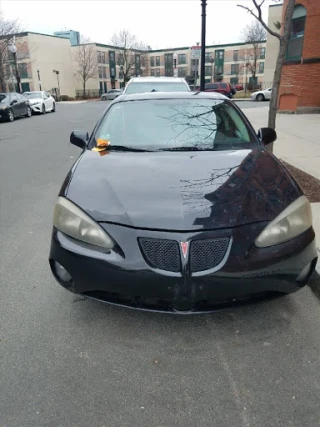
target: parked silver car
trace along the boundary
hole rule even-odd
[[[272,88],[267,88],[269,89],[257,91],[251,94],[251,100],[255,100],[261,102],[261,101],[270,100],[271,96]]]
[[[105,93],[101,95],[101,100],[113,100],[119,96],[123,93],[123,90],[121,89],[112,89],[106,93]]]

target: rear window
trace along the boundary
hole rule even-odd
[[[185,92],[189,91],[189,87],[185,83],[181,82],[133,82],[129,83],[125,91],[125,94],[133,94],[140,93],[157,91],[162,92]]]
[[[241,116],[231,103],[220,100],[206,99],[199,99],[195,98],[185,99],[143,100],[118,103],[111,107],[104,117],[95,134],[95,141],[106,140],[112,145],[124,146],[130,148],[149,149],[153,151],[178,149],[195,150],[225,150],[245,148],[255,140],[250,130]]]
[[[218,84],[208,84],[204,87],[207,89],[218,89]]]
[[[228,85],[225,83],[221,83],[221,88],[226,89],[228,88]]]

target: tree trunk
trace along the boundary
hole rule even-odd
[[[85,98],[86,84],[85,80],[84,82],[83,80],[83,98]]]
[[[290,35],[291,25],[293,13],[295,5],[295,0],[288,0],[287,7],[285,13],[283,27],[283,33],[280,39],[280,43],[278,55],[275,69],[269,110],[268,123],[268,127],[275,129],[276,127],[276,117],[278,106],[278,101],[282,70],[285,59],[288,42]]]
[[[276,127],[276,117],[278,105],[278,99],[281,80],[282,69],[285,58],[286,50],[286,46],[283,39],[281,39],[276,64],[273,81],[272,91],[270,103],[269,108],[268,123],[268,127],[275,129]]]

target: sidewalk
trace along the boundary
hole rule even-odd
[[[277,114],[276,129],[278,137],[274,144],[274,154],[278,157],[290,164],[319,179],[320,181],[320,115],[316,114],[301,114],[297,115]],[[243,110],[244,114],[249,118],[256,131],[261,127],[266,127],[268,120],[268,106],[257,108],[247,108]],[[317,270],[320,275],[320,203],[312,203],[313,219],[313,223],[316,234],[318,250],[319,250],[319,261],[317,266]]]

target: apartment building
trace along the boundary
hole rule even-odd
[[[96,58],[97,65],[95,75],[90,78],[86,83],[86,92],[99,95],[111,89],[120,88],[125,85],[125,76],[126,72],[123,72],[123,49],[114,46],[97,43],[91,43],[89,44],[76,46],[72,46],[73,67],[75,71],[77,67],[77,62],[75,59],[77,55],[77,51],[85,50]],[[130,68],[130,75],[141,75],[145,70],[145,60],[146,54],[143,52],[135,51],[131,51],[127,53],[128,64],[126,68]],[[76,78],[75,81],[75,88],[77,95],[83,95],[83,82]]]
[[[264,40],[258,43],[258,48],[255,53],[252,45],[245,43],[237,43],[221,45],[211,45],[206,47],[205,62],[205,82],[218,81],[229,82],[233,84],[243,84],[252,82],[252,74],[251,69],[255,64],[256,76],[256,84],[264,85],[264,66],[266,54],[266,41]],[[194,78],[197,72],[197,84],[199,81],[199,68],[198,60],[192,58],[192,47],[178,48],[148,51],[148,71],[150,76],[173,76],[175,64],[177,69],[177,76],[186,78],[189,84],[195,84]]]
[[[15,36],[15,45],[17,49],[16,57],[21,83],[22,92],[36,90],[40,90],[51,91],[62,94],[66,94],[70,96],[74,96],[74,81],[71,57],[71,49],[70,40],[54,36],[29,32],[20,33]],[[3,70],[0,70],[2,74],[4,83],[6,90],[16,91],[16,73],[13,58],[8,51],[7,56],[2,63]]]
[[[192,47],[185,47],[169,49],[143,51],[131,51],[128,55],[127,59],[130,64],[130,72],[123,71],[123,50],[117,47],[100,43],[78,44],[72,45],[70,38],[62,35],[56,36],[41,34],[30,32],[16,34],[15,41],[17,49],[17,60],[21,81],[22,91],[35,90],[57,91],[60,95],[77,96],[83,96],[83,82],[79,76],[79,66],[76,59],[77,53],[82,50],[90,51],[95,67],[95,72],[86,82],[86,95],[98,96],[111,89],[123,87],[130,76],[172,76],[176,74],[180,77],[184,77],[190,85],[199,84],[199,60],[192,59]],[[266,50],[266,41],[261,41],[258,46],[258,54],[254,60],[252,46],[245,43],[238,43],[206,46],[205,82],[222,81],[233,83],[248,84],[252,83],[252,76],[249,65],[256,63],[256,84],[264,86],[264,74]],[[12,59],[7,65],[6,80],[8,89],[14,90],[15,84],[15,71]]]

